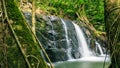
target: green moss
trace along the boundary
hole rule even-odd
[[[6,0],[6,6],[9,19],[13,21],[13,23],[11,24],[14,31],[21,45],[22,49],[24,52],[25,56],[27,56],[31,55],[36,57],[40,63],[39,68],[48,68],[46,64],[40,54],[40,49],[38,43],[39,42],[34,42],[34,39],[31,31],[30,28],[27,27],[26,22],[26,21],[22,15],[19,9],[18,8],[17,4],[13,1],[15,0]],[[26,64],[25,62],[23,63],[21,62],[26,61],[22,59],[22,61],[20,56],[22,55],[23,58],[22,52],[21,54],[19,46],[15,45],[17,46],[12,47],[14,46],[11,47],[11,45],[9,49],[8,51],[9,57],[8,57],[9,59],[10,57],[9,62],[12,66],[12,68],[18,67],[21,68],[21,67],[26,68]],[[30,57],[32,58],[27,58],[29,62],[32,67],[32,68],[35,67],[37,66],[35,65],[39,63],[37,62],[36,62],[34,57]],[[10,49],[11,48],[16,52],[11,52],[13,51]],[[16,57],[17,54],[18,57],[17,58],[13,58],[11,57]],[[11,40],[8,44],[8,46],[10,42],[10,45],[12,41]],[[9,38],[8,41],[10,40]],[[13,54],[10,54],[11,53]]]

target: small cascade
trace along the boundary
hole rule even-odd
[[[63,25],[65,32],[65,36],[67,44],[68,49],[67,50],[68,59],[72,59],[71,53],[71,49],[72,49],[70,45],[70,42],[68,36],[67,26],[65,22],[64,22],[62,18],[61,21]]]
[[[100,55],[103,56],[105,55],[100,44],[96,41],[95,44],[96,42],[96,51],[99,51]]]
[[[75,32],[76,30],[78,40],[79,50],[83,58],[84,57],[91,56],[92,54],[92,53],[89,49],[88,45],[84,36],[84,34],[82,30],[77,24],[73,23],[75,28]]]

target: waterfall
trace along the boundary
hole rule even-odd
[[[73,22],[68,20],[64,20],[53,16],[42,16],[42,17],[38,15],[36,16],[37,22],[38,23],[36,27],[37,32],[36,33],[38,38],[41,42],[45,49],[48,55],[52,62],[64,61],[73,59],[76,60],[88,60],[86,61],[90,60],[91,61],[96,60],[96,61],[100,58],[96,56],[100,56],[99,55],[102,56],[103,58],[104,61],[105,52],[103,53],[104,48],[103,50],[101,46],[99,43],[100,42],[95,41],[96,45],[95,48],[96,46],[96,52],[93,52],[95,49],[90,50],[90,45],[87,44],[87,41],[84,35],[84,33],[82,29],[76,24]],[[31,13],[25,12],[24,13],[26,19],[29,23],[31,26]],[[43,24],[45,27],[46,28],[41,27]],[[94,55],[92,54],[96,54],[94,53],[98,54],[98,55]],[[43,54],[41,55],[45,58]],[[42,34],[43,36],[40,35]],[[39,32],[41,33],[38,33]]]
[[[75,28],[75,30],[77,34],[78,42],[79,46],[79,50],[81,53],[82,57],[85,57],[93,55],[92,54],[92,53],[89,49],[87,42],[84,36],[84,34],[82,30],[77,24],[73,23]]]
[[[72,49],[70,45],[70,42],[68,36],[67,26],[65,22],[64,22],[62,18],[61,21],[63,25],[63,27],[65,31],[65,36],[67,44],[68,49],[67,50],[68,59],[72,59],[71,53],[71,49]]]
[[[106,55],[104,54],[101,46],[96,40],[95,44],[96,42],[96,51],[99,50],[101,56],[102,56]]]

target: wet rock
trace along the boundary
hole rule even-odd
[[[54,30],[49,30],[48,33],[54,36],[58,35],[57,34]]]
[[[47,17],[51,20],[49,21],[54,21],[58,19],[56,16],[49,16]]]
[[[50,49],[46,49],[46,51],[48,54],[48,55],[52,62],[63,61],[67,60],[67,57],[66,50],[62,48],[63,49],[51,48]]]
[[[32,21],[31,18],[32,20],[31,12],[23,12],[24,15],[28,23],[31,25]]]
[[[81,56],[79,51],[73,50],[72,53],[73,58],[76,59],[80,58]]]
[[[56,43],[57,43],[56,46],[58,49],[62,48],[66,49],[69,48],[65,45],[67,45],[66,40],[67,39],[60,39],[62,40],[57,40]]]

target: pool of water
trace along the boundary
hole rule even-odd
[[[108,68],[110,63],[110,59],[107,57],[105,61],[105,57],[91,57],[87,58],[89,57],[84,57],[84,58],[73,60],[66,61],[60,62],[58,62],[54,63],[55,68]]]

